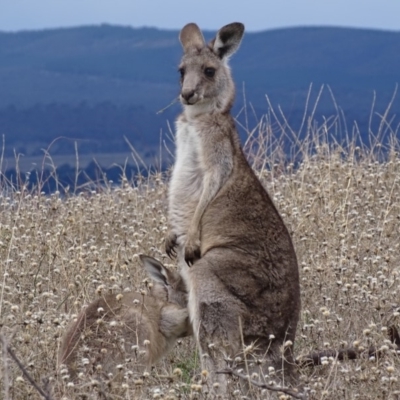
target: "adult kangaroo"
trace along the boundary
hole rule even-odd
[[[189,313],[202,357],[202,367],[211,373],[211,381],[219,383],[220,394],[226,392],[227,376],[215,373],[226,367],[226,361],[243,354],[243,348],[253,348],[250,364],[255,372],[260,369],[253,360],[264,361],[262,368],[264,375],[271,366],[288,382],[295,374],[290,346],[283,346],[286,341],[294,342],[300,307],[299,275],[295,251],[288,230],[272,201],[245,158],[230,110],[234,100],[235,88],[227,62],[229,58],[239,47],[244,31],[244,24],[232,23],[221,28],[213,40],[207,45],[198,26],[190,22],[179,33],[184,52],[179,69],[181,80],[180,100],[184,108],[176,122],[176,157],[169,188],[169,230],[166,240],[166,251],[169,256],[177,254],[181,272],[189,291]]]

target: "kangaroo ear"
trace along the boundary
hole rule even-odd
[[[241,42],[244,32],[245,26],[241,23],[236,22],[227,25],[221,28],[217,33],[216,37],[212,40],[210,44],[213,50],[218,57],[222,59],[227,58],[235,52],[238,48]]]
[[[149,256],[139,255],[140,259],[149,277],[155,281],[165,286],[169,285],[171,281],[171,272],[161,263],[157,260]]]
[[[195,48],[202,49],[205,45],[205,41],[201,31],[198,26],[194,23],[189,23],[183,27],[180,33],[179,38],[185,53],[191,48]]]

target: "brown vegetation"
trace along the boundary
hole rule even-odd
[[[338,362],[334,357],[325,357],[320,367],[300,369],[301,381],[311,399],[397,399],[400,395],[400,364],[397,348],[388,337],[389,326],[399,326],[400,250],[400,160],[395,142],[386,149],[380,142],[369,149],[350,143],[333,145],[326,133],[335,126],[335,121],[318,126],[309,123],[307,137],[300,143],[293,163],[283,159],[280,143],[272,133],[279,126],[264,119],[256,137],[250,135],[245,147],[258,175],[267,188],[291,232],[299,261],[302,295],[302,309],[294,351],[298,357],[319,349],[354,348],[361,352],[372,347],[379,350],[379,357],[367,354],[357,359]],[[3,337],[34,380],[43,387],[50,387],[54,399],[90,398],[95,399],[201,398],[199,382],[207,379],[207,372],[199,370],[197,355],[192,339],[185,339],[149,373],[138,375],[122,364],[123,382],[96,380],[89,374],[83,374],[77,382],[71,382],[64,370],[56,371],[57,354],[62,336],[72,318],[101,293],[143,289],[145,275],[137,259],[142,252],[169,263],[163,251],[166,228],[166,179],[159,174],[141,182],[135,187],[125,181],[119,186],[62,198],[56,193],[50,196],[4,187],[0,200],[0,318]],[[35,388],[26,381],[17,365],[7,356],[3,345],[0,390],[2,399],[40,398]],[[254,388],[247,398],[266,399],[273,395],[268,389]],[[269,384],[275,379],[272,369],[266,377],[252,376],[254,380]],[[291,136],[288,128],[281,124],[278,137]],[[244,398],[233,383],[231,398]]]

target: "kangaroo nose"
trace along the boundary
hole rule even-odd
[[[194,96],[195,92],[194,90],[189,90],[191,91],[185,91],[181,93],[182,98],[187,102],[189,103],[189,100]]]

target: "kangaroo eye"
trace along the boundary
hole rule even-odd
[[[214,69],[216,68],[208,67],[204,69],[204,73],[206,76],[211,78],[214,77],[216,70]]]
[[[182,68],[178,68],[180,69],[178,70],[181,76],[181,78],[183,78],[185,73],[185,70],[182,66]]]

